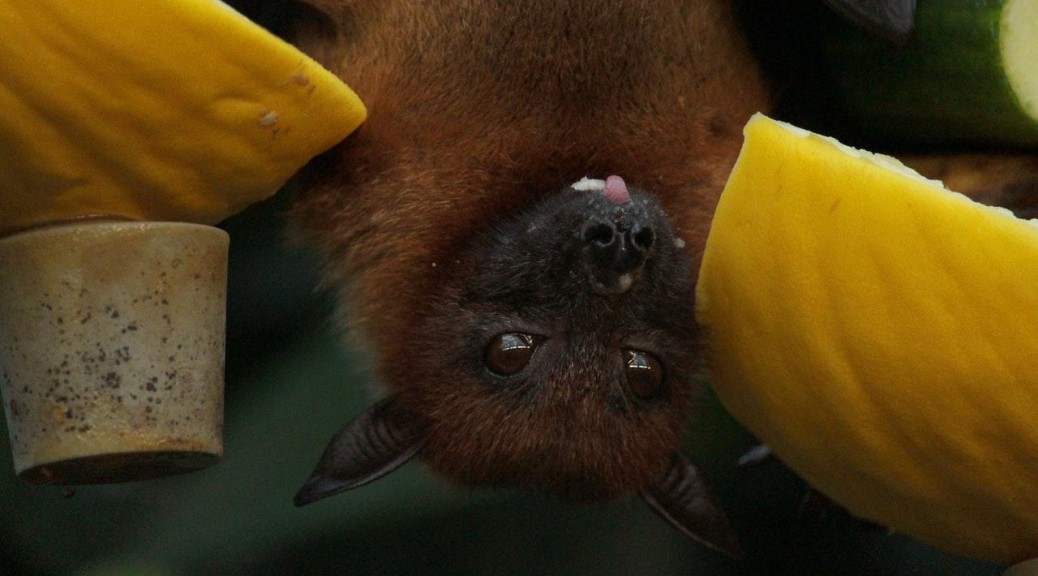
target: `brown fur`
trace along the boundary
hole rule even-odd
[[[460,247],[501,215],[511,213],[585,176],[622,175],[629,184],[656,194],[686,247],[696,271],[715,204],[741,144],[741,127],[751,114],[769,106],[762,81],[734,20],[729,0],[670,1],[508,0],[394,0],[354,2],[314,2],[327,16],[326,23],[303,30],[298,43],[352,86],[369,107],[369,119],[352,137],[314,164],[293,209],[303,231],[325,252],[327,281],[341,289],[353,325],[371,345],[378,375],[413,411],[429,410],[466,394],[452,382],[415,383],[415,358],[437,352],[415,349],[414,329],[431,325],[419,316],[442,284],[467,273]],[[617,468],[598,497],[636,488],[667,465],[652,447],[665,444],[670,451],[680,440],[681,428],[672,417],[655,432],[632,436],[608,418],[589,412],[570,420],[569,415],[590,409],[561,397],[558,412],[533,417],[486,400],[470,397],[466,417],[431,430],[427,454],[433,467],[466,481],[499,483],[494,460],[475,438],[502,438],[501,425],[513,440],[514,461],[528,461],[531,475],[551,474],[550,466],[568,466],[572,477],[587,469],[610,468],[622,457],[629,461],[631,481]],[[562,436],[587,434],[593,445],[580,450],[557,449],[554,461],[538,461],[541,448]],[[598,430],[571,429],[575,421]],[[688,410],[686,398],[674,410]],[[610,451],[622,445],[622,456]]]

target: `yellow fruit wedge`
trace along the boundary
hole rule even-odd
[[[1038,554],[1038,228],[1005,212],[975,203],[911,172],[890,158],[868,154],[759,115],[746,125],[744,147],[719,203],[706,247],[697,290],[697,315],[705,330],[713,386],[726,408],[811,484],[853,513],[955,553],[1002,562],[1020,561]]]
[[[0,11],[0,214],[0,234],[45,223],[90,215],[212,223],[272,194],[306,161],[341,140],[363,120],[366,111],[356,96],[343,82],[298,50],[275,37],[225,5],[212,0],[7,0]]]

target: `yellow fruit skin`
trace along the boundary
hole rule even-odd
[[[760,115],[747,124],[744,148],[719,203],[707,244],[697,290],[697,315],[705,330],[714,389],[728,410],[810,483],[855,514],[959,554],[1009,563],[1038,555],[1038,227],[850,154],[823,138],[799,134]]]
[[[220,3],[208,0],[95,0],[7,0],[0,11],[0,225],[0,234],[52,221],[96,214],[142,219],[213,223],[273,193],[305,162],[342,139],[362,122],[366,111],[356,95],[337,78],[308,57]]]

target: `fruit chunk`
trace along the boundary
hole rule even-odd
[[[853,513],[956,553],[1005,562],[1038,556],[1038,376],[1038,227],[1001,210],[982,206],[913,173],[890,158],[871,155],[758,115],[745,128],[746,142],[718,206],[707,243],[697,290],[697,317],[705,329],[713,386],[727,409],[805,479]]]
[[[54,0],[10,0],[0,11],[0,188],[0,234],[48,222],[98,214],[128,218],[213,223],[275,192],[305,161],[341,140],[362,121],[366,112],[357,97],[339,79],[298,50],[275,37],[218,1],[207,0],[88,0],[73,2]]]

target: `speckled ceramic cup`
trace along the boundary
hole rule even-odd
[[[224,335],[228,236],[217,228],[192,224],[141,222],[83,222],[31,230],[0,239],[0,383],[16,473],[30,483],[84,484],[132,481],[200,469],[217,462],[222,452]]]

